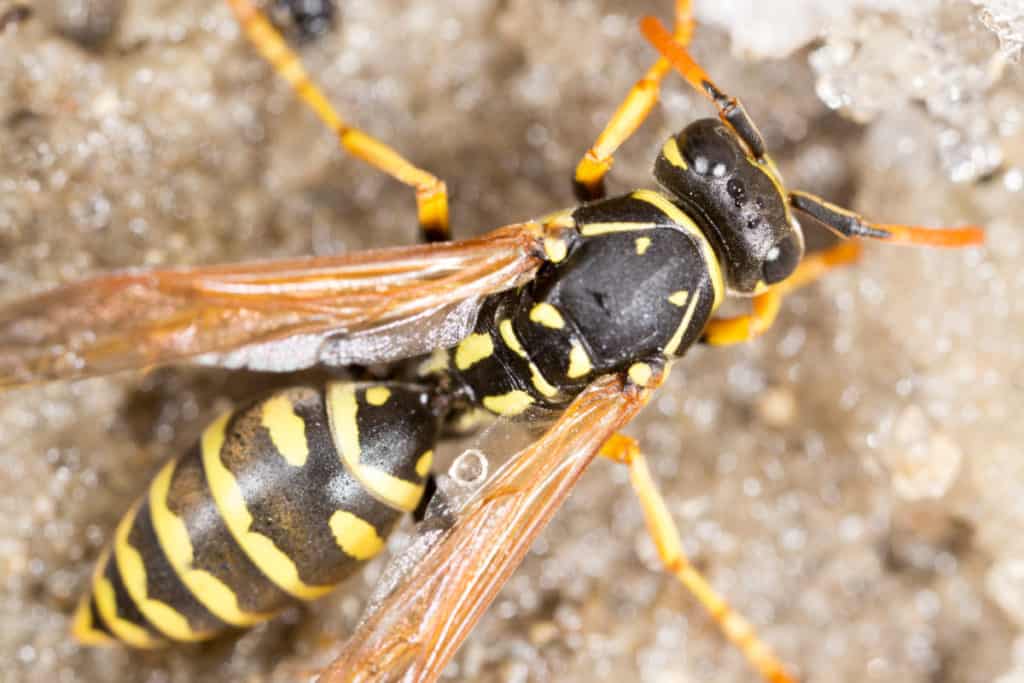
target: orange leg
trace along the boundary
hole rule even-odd
[[[728,318],[719,318],[711,320],[706,327],[702,339],[705,343],[713,345],[729,345],[748,341],[766,332],[775,322],[783,298],[796,289],[811,283],[834,269],[853,263],[859,258],[860,244],[856,241],[845,241],[827,249],[806,255],[790,277],[753,298],[753,305],[751,314]]]
[[[984,230],[975,226],[967,226],[956,228],[931,228],[893,224],[871,223],[855,212],[838,206],[812,194],[800,191],[790,192],[789,199],[791,206],[819,221],[828,228],[842,237],[863,237],[881,240],[889,243],[938,247],[958,248],[981,244],[984,240]]]
[[[605,196],[604,178],[612,166],[614,153],[639,127],[646,119],[659,97],[660,83],[671,67],[667,59],[661,58],[652,65],[641,79],[636,82],[598,137],[594,144],[584,155],[577,166],[573,181],[574,192],[579,200],[584,201],[599,199]],[[676,0],[674,40],[684,45],[689,44],[694,28],[690,0]]]
[[[629,466],[631,483],[641,503],[649,533],[654,541],[663,564],[702,604],[727,638],[737,647],[765,680],[774,683],[794,683],[795,679],[788,674],[780,661],[767,645],[760,641],[750,623],[733,610],[689,561],[683,552],[678,530],[657,487],[635,440],[622,434],[616,434],[602,446],[601,455]]]
[[[337,136],[341,146],[354,156],[415,189],[420,229],[425,241],[443,241],[449,239],[447,191],[445,183],[430,173],[414,165],[389,146],[347,123],[328,101],[322,92],[309,77],[296,54],[290,49],[280,34],[260,11],[247,0],[226,0],[235,14],[247,37],[280,76],[290,84],[298,96]]]
[[[708,98],[718,109],[721,120],[728,126],[746,146],[753,157],[759,160],[767,161],[765,144],[760,133],[738,98],[733,98],[718,88],[705,71],[692,57],[686,49],[687,44],[668,32],[662,24],[654,17],[645,17],[641,22],[641,30],[647,39],[694,89]]]

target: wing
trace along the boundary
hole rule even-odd
[[[454,310],[465,318],[475,318],[474,301],[490,293],[515,286],[531,276],[539,264],[538,224],[526,223],[499,229],[474,240],[362,252],[332,257],[182,269],[141,271],[99,276],[0,307],[0,387],[50,380],[85,377],[191,359],[231,365],[232,354],[248,348],[255,359],[286,339],[307,340],[315,347],[327,341],[350,342],[336,344],[337,358],[344,362],[346,347],[355,356],[387,355],[387,343],[405,330],[405,338],[431,340],[431,329],[451,323]],[[303,353],[296,343],[277,356],[292,354],[292,366],[268,369],[292,369],[318,361],[317,353]],[[391,347],[392,357],[402,352]]]
[[[454,526],[407,572],[405,581],[363,622],[343,648],[343,653],[321,674],[320,683],[365,683],[371,681],[434,681],[524,556],[538,533],[545,527],[603,443],[632,419],[649,397],[650,391],[624,387],[621,379],[613,376],[599,379],[580,395],[538,441],[514,455],[458,513]]]

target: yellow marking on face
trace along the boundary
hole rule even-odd
[[[377,386],[366,390],[365,396],[368,403],[373,406],[382,406],[387,402],[391,394],[390,390],[387,387]]]
[[[103,553],[97,565],[93,580],[93,594],[97,609],[109,629],[122,641],[133,647],[148,649],[164,646],[164,641],[155,638],[144,628],[118,615],[115,590],[112,583],[104,574],[111,552],[108,547]]]
[[[557,395],[558,391],[544,378],[539,369],[532,361],[530,364],[531,380],[534,387],[544,396],[550,398]]]
[[[252,562],[281,590],[299,599],[310,600],[320,597],[331,591],[333,586],[308,585],[300,579],[295,563],[266,536],[250,530],[254,522],[241,489],[233,474],[224,464],[220,456],[225,440],[225,429],[230,415],[224,415],[202,434],[200,450],[206,476],[214,500],[223,520],[234,538]]]
[[[567,372],[567,377],[574,379],[585,376],[591,372],[592,366],[589,356],[578,341],[573,341],[569,354],[569,364]]]
[[[596,236],[606,234],[622,232],[628,232],[658,228],[658,224],[647,222],[602,222],[600,223],[590,223],[582,226],[580,232],[585,236]]]
[[[87,594],[79,601],[72,622],[72,636],[81,644],[91,646],[113,646],[117,641],[104,631],[98,628],[93,622],[93,614],[90,606],[91,596]]]
[[[415,470],[420,477],[426,477],[430,471],[433,463],[433,450],[427,450],[419,458],[415,466]]]
[[[682,156],[675,136],[668,139],[663,146],[662,151],[663,156],[674,166],[685,170],[689,168]]]
[[[692,237],[699,246],[710,274],[714,293],[712,312],[718,309],[724,296],[725,289],[723,276],[718,258],[707,238],[690,216],[664,196],[655,191],[647,190],[638,190],[631,193],[632,198],[649,203],[660,210],[685,232]]]
[[[421,363],[417,369],[418,375],[425,376],[439,373],[448,369],[448,354],[447,350],[439,348],[434,350],[428,358]]]
[[[505,394],[484,397],[482,402],[485,408],[496,414],[510,417],[519,415],[525,411],[528,407],[534,403],[534,399],[527,392],[520,390],[514,390]]]
[[[639,362],[634,364],[629,368],[628,373],[629,379],[639,386],[643,387],[647,386],[653,374],[652,368],[646,363]]]
[[[261,424],[268,431],[271,442],[289,464],[296,467],[304,466],[309,455],[308,443],[306,436],[304,420],[295,413],[293,404],[288,396],[281,394],[273,397],[264,402],[261,412]]]
[[[174,640],[185,642],[194,642],[210,638],[215,634],[211,631],[194,631],[185,616],[168,604],[149,597],[146,570],[141,553],[129,543],[128,537],[142,502],[137,502],[128,514],[123,517],[116,530],[114,544],[114,556],[122,581],[136,606],[147,620],[151,624],[164,635]]]
[[[565,325],[565,321],[560,312],[553,305],[546,303],[539,303],[532,308],[529,314],[529,318],[531,321],[552,329],[563,329]]]
[[[637,255],[644,255],[650,246],[652,242],[651,238],[647,237],[643,237],[635,239],[635,246]]]
[[[688,291],[684,290],[678,290],[668,297],[668,301],[674,305],[680,307],[686,305],[689,295]]]
[[[358,410],[354,387],[350,384],[342,382],[335,382],[328,385],[327,393],[328,415],[333,438],[340,452],[342,460],[352,475],[375,497],[391,507],[404,512],[410,512],[415,510],[424,492],[424,486],[401,479],[376,467],[365,465],[360,462],[361,450],[357,418]]]
[[[385,542],[378,534],[374,526],[350,512],[342,510],[336,510],[330,518],[329,524],[338,546],[348,555],[360,561],[370,559],[380,552]]]
[[[511,320],[505,319],[499,323],[499,332],[506,346],[522,358],[527,358],[527,353],[516,336],[514,330]]]
[[[689,305],[685,311],[680,323],[667,345],[664,352],[666,356],[671,356],[675,354],[680,345],[684,335],[690,324],[698,301],[700,297],[698,292],[691,297]]]
[[[769,287],[763,280],[759,280],[756,285],[752,293],[754,295],[758,295],[763,293],[767,291]]]
[[[455,364],[458,369],[464,371],[468,369],[473,365],[481,360],[485,359],[493,354],[493,343],[489,334],[471,334],[462,341],[456,349],[455,356]]]
[[[544,247],[545,253],[549,261],[553,263],[558,263],[564,260],[567,256],[568,246],[564,239],[549,237],[544,239]]]
[[[235,627],[248,627],[272,618],[277,612],[262,613],[246,611],[240,607],[238,597],[230,587],[210,572],[193,567],[194,551],[188,529],[183,520],[168,508],[168,499],[176,463],[170,461],[154,479],[149,489],[149,505],[151,521],[159,544],[174,571],[192,594],[204,607],[222,621]]]

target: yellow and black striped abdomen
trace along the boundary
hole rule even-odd
[[[427,388],[395,383],[357,384],[337,381],[319,389],[301,387],[282,391],[214,421],[187,455],[167,464],[119,525],[93,576],[92,593],[83,600],[75,617],[74,632],[81,641],[96,644],[118,640],[136,647],[156,647],[170,642],[208,639],[232,627],[246,627],[269,618],[296,599],[309,600],[322,596],[383,547],[384,540],[403,512],[414,509],[422,497],[439,425]]]

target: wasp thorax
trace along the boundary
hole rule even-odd
[[[751,294],[766,286],[785,279],[793,271],[803,254],[803,241],[799,226],[791,217],[784,192],[774,170],[767,163],[753,158],[727,126],[717,119],[700,119],[666,142],[656,162],[654,172],[659,183],[674,196],[687,212],[698,219],[720,257],[728,288],[736,294]]]

